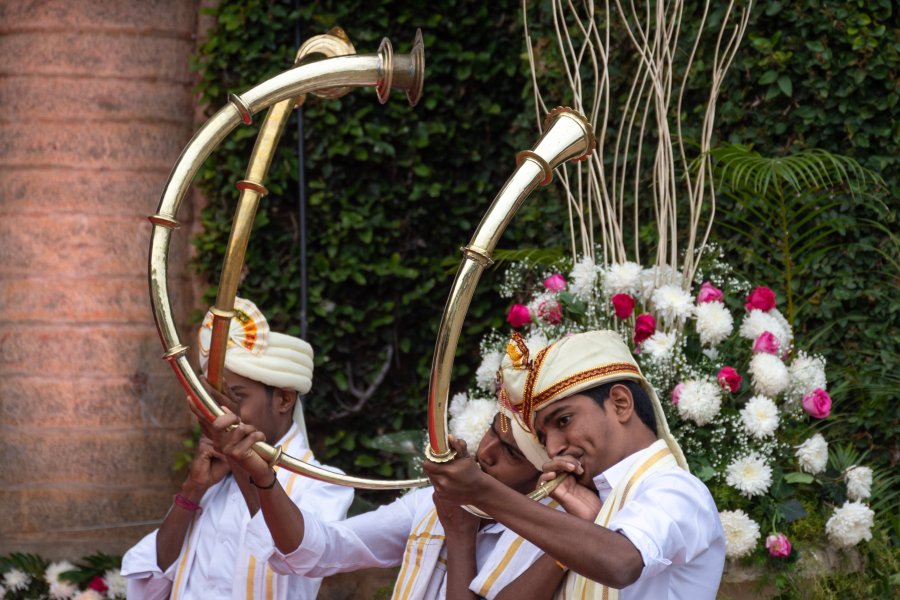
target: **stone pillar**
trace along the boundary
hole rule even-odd
[[[182,0],[0,0],[0,297],[0,509],[0,554],[16,551],[38,552],[50,558],[78,558],[93,551],[122,552],[164,515],[175,488],[171,466],[190,422],[180,389],[167,364],[160,360],[162,349],[154,327],[147,293],[148,215],[153,214],[170,169],[194,129],[190,59],[195,46],[198,2]],[[183,332],[189,307],[188,235],[182,230],[173,249],[171,289]],[[186,202],[179,219],[190,225],[190,202]]]

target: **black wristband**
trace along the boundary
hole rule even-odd
[[[253,485],[259,489],[268,490],[273,488],[278,481],[277,477],[277,473],[273,472],[273,479],[270,484],[266,486],[262,486],[254,482],[253,478],[249,476],[249,482]]]

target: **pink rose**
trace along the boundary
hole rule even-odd
[[[611,299],[611,301],[614,306],[616,316],[620,319],[625,319],[631,316],[634,310],[635,304],[634,298],[627,294],[615,294]]]
[[[656,330],[656,325],[654,317],[649,314],[645,313],[638,316],[635,322],[634,341],[636,344],[642,342],[652,336]]]
[[[832,401],[828,393],[821,388],[817,388],[803,397],[802,404],[805,411],[814,418],[821,419],[829,416],[831,408]]]
[[[91,579],[87,587],[88,589],[93,590],[101,594],[102,594],[109,590],[107,585],[102,577],[98,575]]]
[[[722,290],[715,287],[708,281],[702,284],[697,296],[697,303],[700,304],[711,302],[722,302],[724,296]]]
[[[725,366],[717,373],[717,381],[723,389],[730,390],[731,393],[736,393],[740,388],[743,378],[735,369],[729,366]]]
[[[549,324],[559,324],[562,320],[562,308],[559,302],[552,300],[547,300],[540,303],[537,308],[537,313],[539,318]]]
[[[671,400],[674,405],[678,405],[682,391],[684,387],[684,383],[678,383],[674,388],[671,393]]]
[[[751,291],[746,300],[745,306],[747,310],[759,310],[766,312],[775,307],[775,294],[769,287],[756,287]]]
[[[755,338],[752,348],[753,353],[767,353],[777,355],[779,354],[780,346],[780,340],[775,335],[768,331],[765,331]]]
[[[779,533],[770,535],[766,538],[765,545],[771,557],[783,558],[789,556],[791,552],[792,546],[787,537],[782,533]]]
[[[514,304],[510,309],[507,318],[507,320],[513,328],[519,328],[530,322],[531,322],[531,315],[528,307],[522,304]]]
[[[567,285],[563,276],[559,274],[553,274],[545,279],[543,282],[544,287],[549,291],[556,293],[565,290]]]

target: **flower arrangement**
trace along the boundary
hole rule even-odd
[[[844,549],[870,539],[875,512],[866,505],[873,488],[873,470],[850,462],[859,458],[839,447],[830,453],[828,440],[816,429],[831,414],[832,400],[828,392],[824,357],[798,350],[791,325],[777,308],[778,294],[764,286],[752,286],[734,276],[716,247],[706,246],[706,260],[690,282],[672,267],[643,268],[633,261],[598,267],[589,257],[549,267],[524,261],[509,266],[500,293],[513,300],[507,319],[509,326],[520,331],[533,355],[550,342],[569,334],[595,329],[615,329],[631,347],[643,371],[663,401],[670,427],[684,450],[693,473],[708,485],[719,507],[729,559],[754,556],[763,563],[793,560],[806,548],[827,544]],[[482,341],[482,361],[467,397],[492,397],[495,393],[495,375],[510,332],[493,330]]]
[[[127,581],[120,573],[120,558],[103,554],[96,554],[85,557],[76,565],[68,561],[52,562],[34,554],[14,553],[7,556],[0,556],[0,599],[7,600],[41,599],[66,600],[125,600],[127,590]]]

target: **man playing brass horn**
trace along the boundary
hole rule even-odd
[[[144,538],[123,557],[122,574],[129,578],[128,599],[171,598],[187,599],[238,598],[314,599],[321,582],[320,578],[277,575],[248,551],[245,540],[249,526],[263,518],[258,510],[260,494],[277,483],[289,501],[325,521],[343,519],[352,500],[353,489],[310,479],[284,470],[270,471],[265,478],[251,479],[238,465],[213,449],[211,441],[204,436],[200,442],[188,476],[160,528]],[[225,378],[233,403],[219,394],[215,397],[267,442],[280,446],[288,453],[313,463],[298,393],[310,391],[313,365],[312,347],[301,339],[270,331],[267,320],[252,302],[237,297],[225,357]],[[206,370],[211,334],[212,315],[208,312],[200,331],[201,367]]]
[[[426,461],[425,469],[442,501],[475,505],[546,552],[570,570],[558,594],[563,598],[618,598],[660,598],[715,599],[725,559],[724,536],[714,501],[704,484],[688,472],[681,450],[669,432],[658,398],[618,334],[611,331],[593,331],[565,337],[531,357],[521,337],[515,334],[501,365],[502,400],[545,447],[551,459],[544,467],[544,482],[563,471],[571,475],[552,493],[568,512],[554,511],[506,488],[483,474],[466,454],[464,443],[451,442],[461,457],[443,464]]]
[[[401,567],[392,598],[419,600],[470,598],[551,598],[564,574],[553,560],[538,549],[498,523],[476,517],[456,505],[434,501],[432,488],[416,490],[372,512],[359,515],[341,522],[324,522],[309,511],[288,501],[278,486],[259,494],[266,523],[253,522],[246,538],[254,554],[268,561],[276,572],[303,574],[318,577],[373,567]],[[507,421],[501,421],[494,404],[482,418],[474,418],[483,424],[471,438],[478,448],[476,456],[484,475],[515,494],[528,493],[536,484],[540,474],[519,450]],[[226,428],[237,421],[233,415],[224,415],[212,423],[217,446],[256,478],[265,479],[271,476],[269,466],[250,448],[260,435],[240,428],[227,433]]]

